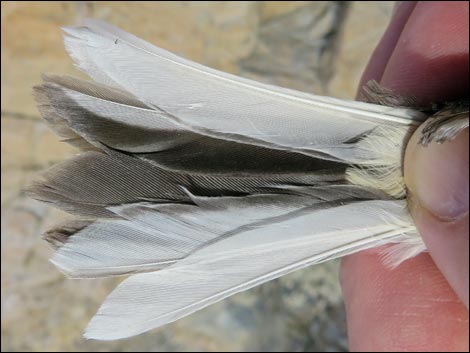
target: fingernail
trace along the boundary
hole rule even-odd
[[[418,144],[421,133],[421,127],[414,134],[409,142],[405,156],[405,181],[414,202],[425,209],[439,219],[449,221],[457,219],[468,213],[469,207],[469,139],[468,130],[462,133],[456,139],[440,144],[433,142],[426,146]]]

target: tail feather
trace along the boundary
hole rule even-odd
[[[410,133],[422,120],[423,114],[414,110],[333,99],[262,84],[217,71],[178,57],[102,22],[88,20],[83,27],[65,29],[66,48],[78,67],[90,75],[97,82],[88,82],[69,77],[47,76],[35,91],[41,113],[53,130],[67,142],[81,148],[80,154],[46,171],[29,189],[31,196],[81,217],[46,233],[44,237],[56,250],[52,262],[70,277],[84,278],[131,274],[109,297],[89,325],[85,336],[98,339],[114,339],[131,336],[175,320],[236,293],[306,266],[386,243],[397,244],[385,255],[389,263],[396,265],[423,250],[424,246],[407,211],[401,165],[403,150]]]
[[[101,85],[68,77],[54,76],[45,76],[45,83],[35,88],[37,99],[43,115],[53,129],[57,131],[68,140],[80,138],[88,145],[103,149],[110,148],[124,153],[128,153],[164,168],[184,172],[204,174],[273,174],[310,173],[333,168],[345,168],[345,164],[307,156],[303,154],[278,150],[247,144],[204,136],[187,130],[175,122],[168,114],[149,107],[127,94]]]

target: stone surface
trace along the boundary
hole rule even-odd
[[[335,57],[335,68],[334,73],[328,88],[328,93],[339,98],[354,98],[363,71],[368,63],[368,59],[381,37],[389,21],[393,11],[393,2],[387,1],[373,3],[366,1],[356,1],[351,3],[348,14],[343,24],[342,39]]]
[[[268,17],[260,22],[256,45],[252,53],[240,61],[241,73],[251,78],[305,91],[311,91],[323,95],[326,91],[334,69],[334,59],[339,42],[339,38],[349,6],[346,2],[313,2],[294,7],[289,12]],[[273,10],[273,3],[261,7]]]
[[[349,5],[339,2],[81,2],[1,2],[2,65],[1,96],[1,180],[1,248],[2,262],[1,321],[2,351],[235,351],[342,351],[347,349],[344,312],[337,277],[338,262],[332,262],[308,268],[233,297],[170,325],[130,339],[113,342],[86,341],[80,336],[83,329],[102,301],[121,279],[95,280],[67,280],[47,261],[52,252],[38,236],[42,231],[66,218],[65,214],[26,198],[22,190],[45,168],[77,152],[59,141],[40,120],[30,88],[39,82],[43,72],[79,75],[63,49],[59,26],[77,23],[85,16],[101,18],[160,46],[197,61],[222,70],[297,89],[353,99],[362,70],[386,26],[392,11],[392,2],[354,2]]]

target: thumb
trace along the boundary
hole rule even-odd
[[[431,142],[426,148],[418,143],[421,133],[422,126],[413,135],[406,150],[404,166],[405,181],[409,190],[409,205],[412,216],[433,260],[468,309],[469,303],[469,137],[468,128],[453,140],[442,144]]]

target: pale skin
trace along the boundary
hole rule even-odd
[[[341,271],[341,281],[347,310],[349,346],[352,351],[469,351],[469,314],[468,309],[469,285],[468,184],[469,159],[468,154],[469,136],[467,130],[453,141],[440,145],[418,146],[419,131],[410,141],[405,157],[405,179],[413,200],[410,209],[420,232],[430,252],[420,255],[391,270],[384,265],[377,250],[366,251],[346,257],[343,261]],[[402,2],[397,6],[392,22],[373,55],[363,75],[360,87],[367,81],[374,79],[385,87],[393,89],[395,93],[415,96],[421,104],[438,101],[454,100],[468,95],[469,85],[469,2]]]

